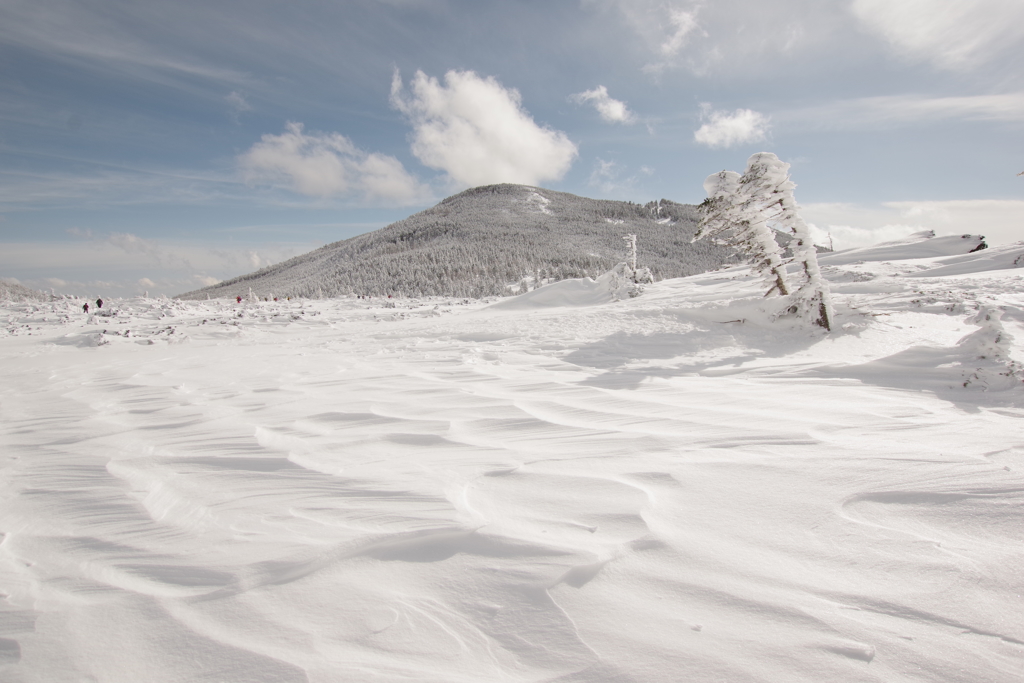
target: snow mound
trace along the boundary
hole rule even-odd
[[[873,246],[820,255],[817,260],[823,265],[835,266],[864,261],[893,261],[962,255],[986,248],[983,236],[966,234],[954,236],[936,237],[934,231],[926,230],[911,235],[904,239],[880,243]]]
[[[491,305],[490,309],[520,310],[541,307],[568,307],[573,308],[593,306],[639,296],[643,291],[644,285],[653,282],[653,276],[648,268],[632,269],[623,261],[596,279],[589,278],[565,280],[557,282]]]
[[[810,373],[830,377],[848,377],[871,383],[909,390],[929,390],[937,393],[960,388],[988,392],[1024,389],[1024,366],[1012,357],[1014,337],[1007,331],[1002,319],[1009,312],[1013,318],[1020,317],[1020,309],[1010,306],[982,306],[977,312],[967,318],[966,323],[979,326],[977,330],[961,338],[952,346],[915,345],[891,355],[858,365],[815,369]]]
[[[503,310],[520,310],[532,308],[569,307],[585,307],[610,303],[615,300],[613,292],[608,286],[605,275],[596,280],[589,278],[565,280],[550,284],[520,295],[503,300],[491,305],[489,308]]]

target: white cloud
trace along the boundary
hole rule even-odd
[[[146,288],[156,288],[156,283],[152,280],[146,277],[138,279],[138,286]]]
[[[905,236],[915,232],[931,228],[941,235],[958,234],[980,234],[985,236],[990,244],[1003,244],[1024,239],[1020,226],[1024,224],[1024,200],[948,200],[944,201],[909,201],[887,202],[877,205],[863,205],[843,203],[820,203],[803,205],[800,210],[804,218],[823,232],[831,232],[837,248],[848,248],[868,245]]]
[[[483,78],[471,71],[448,71],[443,84],[419,70],[410,83],[411,94],[406,93],[400,76],[396,70],[392,85],[391,101],[393,106],[407,116],[414,129],[412,153],[427,166],[445,171],[456,184],[468,186],[505,182],[537,185],[544,181],[560,179],[567,172],[577,155],[576,145],[562,132],[538,125],[523,107],[518,90],[503,87],[494,77]]]
[[[868,29],[889,41],[897,50],[910,57],[928,60],[941,67],[951,69],[965,69],[980,65],[993,59],[1024,41],[1024,4],[1017,0],[854,0],[849,9]],[[1011,59],[1019,58],[1019,53],[1005,55]]]
[[[370,201],[391,201],[410,204],[426,200],[430,192],[407,172],[399,160],[388,155],[365,152],[359,149],[346,137],[338,133],[305,133],[301,123],[288,122],[284,133],[278,135],[266,134],[247,152],[239,157],[239,164],[247,181],[282,186],[307,196],[326,197],[337,195],[353,196]]]
[[[738,109],[731,113],[724,111],[711,111],[709,105],[702,105],[704,111],[703,118],[708,119],[694,134],[694,138],[697,143],[713,147],[730,147],[741,144],[763,141],[769,128],[769,118],[760,113],[749,109]]]
[[[634,113],[628,109],[626,103],[610,97],[605,86],[599,84],[597,88],[571,95],[570,100],[579,104],[589,103],[597,110],[602,119],[608,122],[630,124],[635,123],[636,117]]]
[[[1024,123],[1024,92],[1000,94],[948,97],[928,97],[917,95],[902,95],[871,97],[837,101],[790,111],[778,112],[774,117],[781,122],[789,122],[829,129],[865,129],[890,127],[926,121],[951,120],[966,120]]]

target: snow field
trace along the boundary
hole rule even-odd
[[[832,285],[838,325],[832,336],[769,319],[755,279],[741,268],[649,285],[642,297],[614,302],[596,295],[593,282],[558,283],[545,295],[490,302],[348,300],[260,302],[110,301],[117,315],[87,317],[71,302],[7,305],[0,347],[0,679],[14,681],[821,681],[1018,681],[1024,673],[1024,436],[1024,391],[1001,374],[1022,354],[1024,278],[1007,268],[945,278],[911,277],[951,259],[980,263],[929,244],[923,260],[904,244],[897,259],[821,264]],[[1006,356],[978,359],[979,348],[997,348]],[[998,311],[995,322],[978,320],[978,310]],[[963,338],[988,330],[984,343]]]

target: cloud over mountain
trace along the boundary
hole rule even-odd
[[[565,133],[538,124],[524,108],[519,90],[503,87],[494,77],[480,77],[474,71],[452,71],[445,73],[444,83],[417,70],[407,91],[398,72],[394,73],[391,95],[392,106],[404,114],[413,127],[412,152],[426,166],[444,171],[456,185],[469,186],[506,182],[534,185],[562,178],[577,156],[577,147]]]

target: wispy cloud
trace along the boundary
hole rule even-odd
[[[597,158],[595,162],[588,181],[589,186],[596,189],[602,196],[614,196],[633,191],[644,178],[651,176],[655,172],[650,168],[642,165],[636,173],[631,173],[618,162]]]
[[[929,121],[952,120],[1004,122],[1024,123],[1024,92],[968,96],[931,97],[911,94],[848,99],[779,112],[773,116],[780,123],[806,125],[824,129],[863,129],[891,127]]]
[[[844,11],[833,3],[824,3],[819,0],[776,0],[770,3],[757,0],[583,0],[583,6],[617,14],[617,24],[627,26],[650,59],[641,68],[645,73],[658,78],[671,69],[686,69],[701,77],[717,71],[753,73],[785,60],[810,47],[827,45],[835,32],[841,31],[844,20],[849,23]]]
[[[15,2],[4,3],[5,21],[0,22],[0,41],[35,51],[44,51],[49,57],[72,62],[79,68],[91,68],[106,72],[112,71],[171,87],[195,91],[195,80],[232,84],[250,83],[252,79],[245,72],[195,58],[195,49],[167,48],[162,41],[146,40],[144,35],[158,35],[162,40],[167,34],[159,16],[149,16],[152,9],[124,6],[97,11],[86,4],[56,0],[48,2]],[[181,28],[179,21],[171,20],[172,30]]]
[[[289,122],[283,134],[266,134],[244,154],[239,157],[239,165],[247,181],[285,187],[299,193],[312,197],[351,196],[367,201],[389,201],[412,205],[430,198],[430,191],[405,170],[401,162],[392,156],[360,150],[346,137],[338,133],[306,133],[301,123]]]
[[[583,5],[601,8],[605,10],[613,9],[624,19],[626,24],[645,44],[652,58],[643,68],[645,72],[657,75],[668,69],[686,65],[694,69],[695,63],[684,54],[684,49],[698,37],[707,37],[707,32],[702,28],[699,16],[704,3],[700,0],[583,0]]]
[[[687,9],[669,6],[665,7],[667,18],[665,33],[659,45],[660,53],[666,57],[674,57],[688,43],[689,37],[699,29],[697,18],[697,12],[700,4],[695,4],[692,9]]]
[[[237,91],[232,91],[224,98],[230,109],[230,117],[235,123],[239,123],[241,113],[250,112],[253,108],[246,99],[243,94]]]
[[[493,77],[482,77],[471,71],[450,71],[445,74],[444,84],[420,71],[414,75],[408,93],[397,70],[392,78],[391,105],[406,116],[413,127],[412,153],[426,166],[444,171],[456,185],[468,186],[505,182],[535,185],[544,181],[561,179],[577,157],[577,148],[565,133],[538,124],[523,107],[520,94],[515,88],[506,88]]]
[[[694,138],[697,143],[713,148],[728,147],[765,140],[770,126],[769,118],[761,113],[748,109],[737,109],[733,112],[712,110],[710,105],[704,104],[702,108],[702,118],[707,121],[694,133]]]
[[[244,183],[233,176],[202,172],[135,169],[122,166],[68,158],[76,166],[86,165],[88,170],[77,172],[56,172],[0,171],[0,210],[157,204],[198,204],[228,200],[241,199],[245,189]]]
[[[1000,57],[1019,58],[1019,50],[1024,41],[1024,4],[1015,0],[961,0],[957,2],[942,0],[854,0],[850,7],[851,12],[869,30],[887,40],[899,53],[912,58],[927,60],[942,68],[960,70],[976,67]]]
[[[634,124],[637,118],[634,112],[630,111],[625,102],[611,98],[605,85],[599,85],[597,88],[570,95],[570,101],[580,104],[589,104],[593,106],[605,122],[613,123]]]

